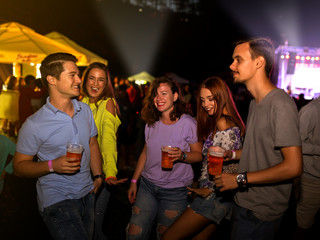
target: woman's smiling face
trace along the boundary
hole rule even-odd
[[[101,69],[97,68],[94,68],[90,70],[86,84],[87,91],[89,95],[90,101],[91,102],[92,102],[100,96],[107,85],[107,80],[105,72]]]
[[[157,94],[154,99],[154,103],[159,112],[163,113],[168,111],[169,113],[174,107],[174,103],[177,99],[178,95],[177,93],[173,93],[170,87],[167,83],[160,83],[159,87],[157,89]]]
[[[206,88],[201,88],[200,93],[200,100],[203,108],[207,111],[209,115],[213,115],[215,113],[216,109],[216,103],[210,90]]]

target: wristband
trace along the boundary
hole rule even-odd
[[[106,177],[105,180],[106,181],[109,179],[113,179],[117,180],[117,178],[112,176],[108,177]]]
[[[133,183],[137,183],[137,180],[135,179],[131,179],[132,184]]]
[[[49,170],[50,172],[54,172],[54,170],[52,166],[52,160],[49,160],[48,163]]]
[[[231,160],[235,159],[236,157],[236,151],[234,150],[232,150],[232,156]]]

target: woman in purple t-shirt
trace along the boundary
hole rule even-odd
[[[155,222],[157,223],[157,233],[159,238],[166,230],[178,217],[182,213],[189,203],[187,186],[191,185],[193,181],[193,174],[191,163],[202,161],[202,143],[198,141],[196,122],[190,115],[186,114],[186,109],[177,83],[166,77],[161,77],[154,80],[149,88],[148,93],[143,102],[142,116],[146,123],[145,132],[145,145],[139,159],[129,187],[128,194],[129,201],[134,204],[131,218],[129,223],[127,235],[127,239],[149,239],[149,235]],[[173,167],[171,171],[164,171],[161,167],[161,147],[168,145],[174,146],[173,150],[169,151],[169,156],[173,157]],[[137,191],[137,181],[141,176],[138,194]]]

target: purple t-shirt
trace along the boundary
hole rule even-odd
[[[163,171],[161,167],[161,146],[169,145],[171,146],[178,147],[183,151],[190,152],[190,148],[189,144],[192,144],[198,142],[197,137],[196,121],[189,115],[183,114],[177,122],[171,125],[167,125],[158,120],[153,126],[149,127],[146,124],[145,131],[146,153],[147,157],[144,169],[141,175],[156,185],[165,188],[172,188],[183,187],[192,184],[193,180],[193,171],[191,165],[187,163],[177,162],[174,163],[172,171]]]

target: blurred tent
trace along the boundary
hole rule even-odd
[[[76,56],[80,63],[85,56],[72,48],[71,48],[37,33],[32,29],[16,22],[9,22],[0,25],[0,63],[40,63],[48,55],[52,53],[59,52],[65,52],[70,53]]]
[[[138,73],[129,77],[128,78],[129,81],[134,81],[138,84],[140,85],[141,84],[145,84],[147,82],[151,82],[156,78],[154,77],[148,73],[144,71],[139,73]]]
[[[167,73],[164,75],[174,80],[180,84],[188,84],[189,82],[190,81],[186,79],[181,77],[174,73]]]
[[[100,62],[105,64],[106,66],[108,63],[108,61],[104,59],[92,52],[79,45],[78,44],[62,34],[54,31],[47,34],[45,36],[62,44],[66,46],[70,47],[79,52],[83,54],[86,57],[81,59],[83,61],[78,61],[77,65],[82,66],[86,66],[93,62]]]

